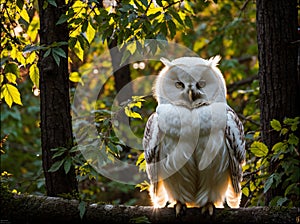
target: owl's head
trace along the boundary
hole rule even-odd
[[[160,59],[166,67],[158,74],[154,88],[154,94],[159,104],[171,104],[193,108],[202,105],[209,104],[215,102],[226,102],[226,88],[224,79],[221,72],[217,67],[218,63],[221,59],[220,56],[216,56],[207,60],[197,57],[183,57],[170,61],[164,58]]]

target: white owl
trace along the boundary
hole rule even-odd
[[[239,207],[241,195],[242,166],[245,160],[245,146],[243,125],[236,114],[226,103],[226,90],[225,81],[217,65],[221,57],[217,56],[208,60],[196,57],[184,57],[169,61],[163,58],[161,60],[166,67],[158,75],[153,91],[158,103],[156,110],[148,119],[144,132],[143,145],[147,167],[147,173],[150,180],[150,196],[155,207],[162,207],[174,202],[176,216],[181,215],[187,206],[200,207],[203,212],[208,211],[212,216],[214,206],[222,208],[225,200],[230,207],[235,208]]]

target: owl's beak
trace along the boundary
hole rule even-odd
[[[188,91],[188,97],[190,101],[190,102],[194,102],[196,100],[201,98],[204,94],[203,95],[202,91],[198,90],[196,93],[192,88],[189,88]]]
[[[197,97],[193,90],[191,89],[189,89],[188,92],[188,96],[190,101],[192,102],[197,99]]]

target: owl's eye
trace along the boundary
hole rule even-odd
[[[185,87],[183,83],[179,81],[177,81],[176,83],[175,81],[175,86],[176,88],[183,89]]]
[[[204,80],[199,80],[201,81],[197,82],[196,87],[199,89],[205,87],[206,83]]]

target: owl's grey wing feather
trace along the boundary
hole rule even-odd
[[[143,144],[145,159],[147,164],[146,169],[148,176],[150,180],[150,187],[149,192],[153,203],[157,206],[164,206],[166,202],[166,198],[165,197],[163,184],[158,175],[158,171],[159,155],[161,146],[160,142],[162,138],[162,133],[159,128],[158,123],[158,117],[157,113],[153,113],[149,118],[146,124],[143,140]]]
[[[156,113],[153,113],[149,118],[146,124],[143,140],[143,147],[145,155],[145,159],[147,163],[148,164],[153,163],[158,161],[158,157],[159,153],[158,154],[159,147],[160,135],[160,131],[158,125],[158,118]]]
[[[237,115],[233,110],[233,109],[228,106],[227,107],[227,120],[225,132],[226,142],[227,148],[229,152],[229,160],[231,175],[232,185],[234,189],[235,193],[240,193],[241,189],[240,188],[240,183],[242,180],[242,165],[245,161],[245,156],[246,154],[245,147],[244,130],[242,122],[240,120]]]

